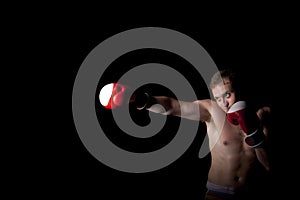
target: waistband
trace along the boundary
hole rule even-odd
[[[208,181],[206,185],[208,190],[208,192],[215,193],[225,194],[234,195],[236,192],[234,188],[232,187],[224,186],[212,183]]]

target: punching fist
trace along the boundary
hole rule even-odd
[[[101,105],[108,109],[113,109],[124,104],[124,98],[126,93],[127,87],[124,85],[116,83],[112,83],[105,85],[100,91],[99,98]]]
[[[231,106],[227,113],[227,118],[229,122],[235,125],[239,125],[242,129],[247,135],[245,138],[245,142],[251,147],[256,147],[262,144],[264,140],[265,136],[260,127],[260,125],[258,117],[255,112],[251,111],[247,106],[245,101],[238,101]]]
[[[122,84],[116,83],[112,83],[105,85],[101,90],[99,96],[100,103],[106,108],[109,109],[114,109],[117,107],[122,106],[125,104],[131,103],[136,109],[141,110],[148,108],[151,105],[154,98],[149,96],[147,93],[139,91],[132,94],[131,88],[127,86]],[[133,94],[130,96],[128,95]]]

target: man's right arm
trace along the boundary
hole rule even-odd
[[[108,109],[116,109],[122,106],[127,103],[131,103],[136,109],[141,110],[148,110],[155,113],[159,113],[165,115],[171,115],[180,117],[192,120],[201,121],[208,121],[210,118],[209,108],[211,105],[211,100],[208,99],[204,100],[198,100],[193,102],[181,101],[169,97],[163,96],[152,96],[142,91],[135,91],[129,98],[128,94],[130,94],[130,88],[124,85],[117,83],[111,83],[104,86],[101,90],[99,95],[99,99],[102,106]]]
[[[197,121],[206,121],[210,118],[210,114],[208,109],[211,103],[211,101],[207,99],[205,100],[199,100],[192,102],[183,101],[177,100],[176,99],[164,96],[154,96],[155,102],[146,109],[148,110],[155,113],[159,113],[165,115],[171,115]]]

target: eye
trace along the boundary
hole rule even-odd
[[[218,102],[222,101],[221,100],[221,98],[220,99],[219,97],[214,99]]]
[[[228,92],[226,94],[225,92],[225,97],[228,98],[232,95]]]

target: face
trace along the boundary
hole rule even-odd
[[[212,93],[218,105],[223,111],[227,112],[231,106],[235,103],[236,99],[236,96],[230,83],[228,80],[224,80],[225,84],[221,83],[212,88]]]

